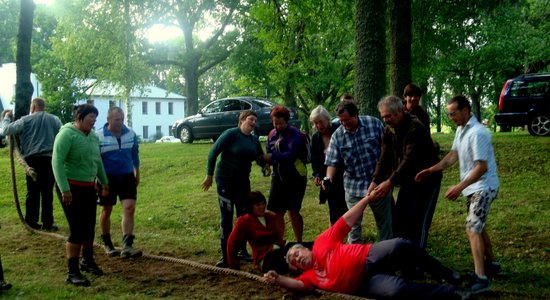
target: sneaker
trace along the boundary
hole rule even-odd
[[[41,228],[41,230],[49,232],[55,232],[59,230],[58,226],[54,225],[46,226],[43,225]]]
[[[0,280],[0,291],[5,290],[11,289],[12,288],[12,284],[6,282],[2,280]]]
[[[120,253],[114,246],[110,245],[103,245],[104,249],[107,255],[111,257],[115,257],[120,255]]]
[[[42,229],[42,225],[38,223],[28,223],[29,224],[27,225],[33,229],[38,230]]]
[[[237,255],[237,256],[240,260],[244,260],[248,262],[253,262],[253,257],[245,250],[240,250]]]
[[[227,268],[228,266],[227,262],[225,258],[226,257],[222,257],[215,265],[216,267],[221,268]]]
[[[471,298],[472,294],[472,292],[468,290],[462,289],[456,289],[454,292],[457,297],[455,298],[462,300],[467,300]]]
[[[124,259],[126,259],[132,257],[138,257],[142,256],[142,251],[135,248],[126,246],[123,249],[120,253],[120,257]]]
[[[71,284],[77,286],[82,286],[87,287],[91,285],[89,280],[82,275],[81,273],[68,273],[67,280],[66,278],[66,283]]]
[[[499,276],[503,274],[503,270],[499,262],[497,261],[485,261],[485,270],[487,275],[492,277],[497,276]]]
[[[489,290],[490,290],[490,283],[488,279],[489,278],[481,278],[478,276],[476,276],[476,279],[472,286],[470,288],[472,294],[477,294],[485,292]]]
[[[96,261],[88,261],[83,259],[83,260],[80,261],[80,269],[85,272],[86,272],[99,276],[103,275],[103,272],[95,262]]]

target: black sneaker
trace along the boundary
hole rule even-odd
[[[86,278],[80,273],[68,273],[67,280],[66,278],[66,283],[71,284],[77,286],[82,286],[87,287],[91,285],[90,281]]]
[[[484,266],[485,264],[485,271],[487,275],[491,277],[500,276],[504,274],[502,267],[498,261],[485,261]]]
[[[227,262],[225,258],[226,257],[222,257],[215,265],[216,267],[221,268],[227,268],[228,266]]]
[[[253,257],[245,250],[240,250],[237,255],[237,256],[240,260],[244,260],[248,262],[253,262]]]
[[[42,225],[38,223],[27,223],[29,227],[31,227],[33,229],[38,230],[42,229]]]
[[[80,263],[80,269],[85,272],[86,272],[99,276],[103,275],[103,272],[94,261],[81,260]]]
[[[472,294],[477,294],[485,292],[490,290],[490,283],[488,278],[481,278],[478,276],[476,276],[476,279],[472,286],[470,288]]]
[[[12,288],[12,284],[6,282],[2,280],[0,280],[0,291],[5,290],[11,289]]]
[[[115,257],[120,255],[120,253],[114,246],[110,245],[105,245],[103,246],[106,254],[111,257]]]
[[[41,229],[41,230],[49,232],[55,232],[59,230],[58,226],[54,225],[46,226],[43,225]]]
[[[467,300],[471,298],[472,294],[472,292],[468,290],[462,289],[456,289],[455,292],[454,292],[457,297],[455,298],[462,300]]]

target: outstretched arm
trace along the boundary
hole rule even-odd
[[[367,195],[363,198],[355,205],[345,213],[342,217],[347,224],[351,227],[362,217],[363,212],[369,203],[371,202],[380,200],[381,201],[387,201],[385,198],[381,199],[375,197],[374,193],[367,193]]]
[[[275,271],[271,270],[264,274],[264,279],[265,277],[266,281],[272,284],[276,284],[284,288],[299,291],[306,291],[305,284],[304,286],[303,282],[286,276],[280,275]]]
[[[442,171],[453,164],[458,160],[458,153],[455,151],[450,151],[441,161],[429,168],[423,170],[418,173],[415,177],[415,181],[418,182],[422,181],[424,179],[432,174],[432,173]]]

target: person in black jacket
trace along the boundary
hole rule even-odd
[[[311,161],[315,186],[321,186],[322,181],[325,176],[327,167],[325,164],[325,152],[329,144],[332,133],[341,125],[337,122],[331,122],[329,112],[322,106],[320,105],[313,109],[310,115],[310,121],[316,130],[312,137],[311,146]],[[348,209],[345,200],[345,194],[343,186],[343,169],[339,168],[336,175],[332,180],[331,185],[327,190],[320,189],[319,194],[319,198],[321,205],[328,201],[329,211],[329,217],[331,225],[335,223]]]

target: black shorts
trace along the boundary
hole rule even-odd
[[[267,205],[267,209],[277,213],[286,212],[287,210],[300,212],[302,203],[305,193],[307,182],[306,176],[297,175],[284,177],[282,181],[278,175],[274,175],[272,178],[270,193]]]
[[[102,206],[112,206],[116,205],[117,197],[121,200],[125,200],[128,199],[137,200],[137,190],[136,179],[134,173],[130,173],[122,175],[107,175],[109,182],[109,195],[105,197],[103,196],[99,196],[98,200],[98,204]],[[99,194],[101,195],[101,187],[99,187]]]

